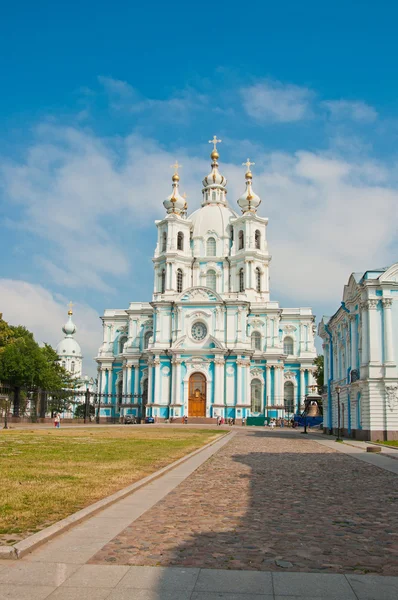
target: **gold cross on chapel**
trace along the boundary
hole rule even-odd
[[[247,160],[245,163],[242,163],[242,166],[246,166],[248,170],[249,171],[250,171],[250,167],[255,164],[254,162],[250,162],[250,160],[248,157]]]
[[[221,139],[217,139],[217,137],[218,136],[214,135],[213,139],[208,142],[213,144],[213,150],[217,150],[217,143],[221,143],[222,141]]]
[[[177,160],[173,165],[169,165],[171,166],[169,167],[174,169],[176,173],[178,173],[178,169],[183,167],[179,164]]]
[[[68,305],[69,309],[68,314],[72,314],[73,313],[73,309],[72,311],[74,305],[72,301],[70,301]]]

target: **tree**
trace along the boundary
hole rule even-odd
[[[20,415],[21,388],[25,387],[47,389],[55,392],[72,386],[72,378],[68,373],[59,363],[59,357],[53,348],[46,343],[43,348],[38,345],[33,336],[26,328],[20,325],[16,326],[11,326],[2,319],[0,314],[0,380],[13,388],[13,413],[15,417]],[[62,407],[66,403],[63,397]]]
[[[83,418],[85,417],[85,413],[86,405],[85,403],[80,403],[82,404],[77,405],[74,412],[74,418]],[[89,404],[88,415],[90,417],[90,421],[95,415],[95,407],[91,404]]]
[[[318,389],[322,388],[324,384],[324,356],[322,355],[318,355],[314,361],[315,366],[316,364],[315,378],[317,382]]]

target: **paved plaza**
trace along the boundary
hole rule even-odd
[[[315,599],[344,600],[396,600],[398,596],[398,460],[378,455],[366,455],[363,447],[337,444],[330,438],[302,435],[296,431],[234,428],[233,434],[216,442],[163,476],[49,542],[18,561],[0,561],[0,599],[58,600],[125,599],[150,600],[250,600]]]

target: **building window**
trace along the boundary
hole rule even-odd
[[[216,201],[216,192],[214,191],[212,191],[212,201]]]
[[[259,267],[257,267],[255,271],[256,277],[256,288],[257,292],[261,292],[261,272]]]
[[[291,417],[294,412],[294,386],[292,382],[285,382],[284,387],[284,404],[286,416],[287,418]]]
[[[284,342],[284,354],[292,355],[294,352],[294,343],[292,338],[290,337],[285,337]]]
[[[162,252],[166,252],[167,244],[167,233],[165,232],[163,232],[162,237]]]
[[[261,235],[259,230],[256,230],[255,233],[255,247],[256,249],[260,249],[261,245]]]
[[[71,372],[74,373],[75,371],[75,361],[72,361],[71,364]]]
[[[213,270],[208,270],[206,276],[206,286],[214,291],[216,291],[216,272]]]
[[[124,344],[125,344],[127,340],[127,336],[122,336],[119,341],[119,353],[120,355],[123,351]]]
[[[160,291],[162,294],[165,293],[166,274],[166,273],[165,269],[163,269],[161,273],[160,280]]]
[[[65,368],[66,368],[66,362],[64,361],[62,361],[62,367]]]
[[[177,292],[180,293],[182,292],[183,288],[183,273],[181,269],[177,269]]]
[[[179,250],[183,250],[184,242],[184,236],[182,232],[178,232],[177,239],[177,249]]]
[[[242,267],[239,272],[239,292],[243,292],[244,290],[244,270]]]
[[[261,334],[258,332],[253,332],[251,336],[251,348],[255,350],[261,350]]]
[[[206,252],[207,256],[216,256],[216,242],[215,238],[211,237],[207,239],[207,247]]]
[[[244,234],[242,230],[240,230],[239,233],[239,241],[238,248],[239,250],[244,248]]]
[[[144,349],[147,349],[149,346],[149,341],[152,336],[153,336],[153,332],[151,331],[147,331],[144,337]]]
[[[254,379],[251,383],[251,411],[255,413],[257,413],[261,412],[261,384],[260,380],[256,379]]]

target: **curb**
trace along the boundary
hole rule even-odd
[[[97,513],[131,494],[167,473],[198,454],[230,435],[232,432],[228,431],[205,445],[173,462],[148,476],[83,509],[82,509],[44,529],[11,546],[0,546],[0,559],[6,559],[15,560],[21,558],[46,542]]]

